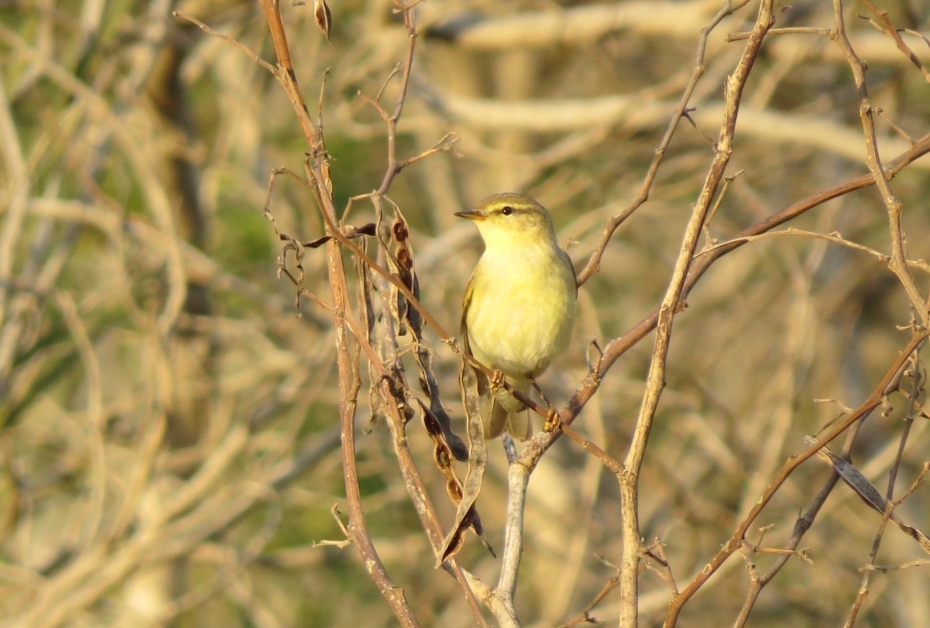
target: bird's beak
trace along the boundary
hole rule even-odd
[[[478,210],[468,210],[470,211],[456,212],[455,214],[456,216],[464,218],[475,221],[479,221],[483,220],[487,218],[486,214]]]

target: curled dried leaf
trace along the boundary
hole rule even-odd
[[[375,223],[368,223],[359,227],[355,227],[352,225],[347,225],[345,228],[345,234],[349,237],[364,235],[367,236],[375,236],[376,232],[376,227]]]
[[[363,236],[374,236],[376,231],[374,223],[370,223],[357,228],[349,224],[344,228],[343,233],[348,239],[357,238]],[[333,238],[333,236],[326,235],[311,241],[300,243],[301,247],[312,248],[318,248]],[[282,240],[289,240],[290,238],[283,235],[279,236]]]
[[[832,466],[834,470],[847,485],[854,490],[865,503],[880,513],[884,514],[889,506],[887,501],[876,487],[853,465],[825,447],[817,452],[819,457]],[[895,512],[890,512],[888,518],[904,532],[916,540],[920,546],[925,552],[930,553],[930,539],[921,531],[913,526],[906,524]]]

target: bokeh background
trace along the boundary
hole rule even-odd
[[[191,15],[271,61],[274,53],[259,3],[236,1],[33,0],[0,4],[0,626],[393,626],[396,621],[333,518],[334,504],[345,511],[338,424],[339,397],[331,314],[277,274],[281,245],[264,213],[273,168],[302,172],[307,147],[281,85],[241,49],[171,14]],[[551,208],[561,241],[580,269],[597,245],[606,221],[633,201],[695,64],[700,31],[724,3],[720,0],[597,2],[427,0],[416,8],[420,37],[398,137],[401,158],[415,157],[455,133],[454,154],[444,150],[404,169],[387,194],[407,218],[424,304],[446,329],[457,330],[462,292],[481,248],[474,226],[452,216],[491,192],[526,191]],[[699,282],[675,324],[667,383],[642,473],[641,520],[645,540],[660,539],[680,587],[703,568],[789,457],[805,449],[804,439],[867,398],[908,340],[912,316],[904,290],[882,261],[867,253],[800,234],[757,240],[720,260]],[[856,85],[839,48],[821,33],[771,35],[749,79],[728,172],[732,177],[706,230],[709,246],[805,197],[867,172]],[[581,383],[595,350],[655,310],[662,298],[688,217],[711,161],[723,110],[724,84],[744,46],[726,37],[751,29],[757,7],[752,1],[710,33],[701,80],[644,204],[622,225],[605,252],[601,270],[580,291],[581,312],[571,349],[541,380],[550,398],[562,405]],[[297,74],[314,114],[319,100],[337,206],[379,187],[386,164],[386,125],[370,102],[384,86],[383,103],[394,103],[398,80],[388,80],[409,46],[402,22],[387,0],[332,0],[331,43],[319,31],[311,3],[281,3]],[[571,621],[614,576],[620,555],[618,487],[600,462],[564,437],[548,452],[532,477],[516,609],[527,626],[555,626]],[[812,563],[794,557],[763,592],[747,626],[839,626],[850,613],[882,517],[840,483],[801,544]],[[406,493],[383,421],[370,423],[365,380],[359,410],[359,462],[366,520],[384,563],[424,626],[475,625],[456,582],[439,569]],[[844,7],[852,44],[865,62],[882,157],[889,161],[930,131],[930,83],[858,3]],[[573,426],[621,459],[638,412],[652,344],[651,335],[619,360]],[[872,575],[857,626],[930,626],[930,564]],[[885,254],[890,252],[888,219],[880,196],[871,187],[817,206],[788,225],[807,232],[832,233]],[[748,590],[750,561],[763,572],[777,554],[735,555],[684,609],[684,625],[732,625]],[[856,467],[884,493],[904,426],[908,402],[898,393],[864,422],[851,454]],[[760,517],[748,540],[778,549],[831,470],[814,457],[795,472]],[[891,183],[903,206],[908,260],[930,258],[930,158],[912,163]],[[305,241],[322,236],[322,221],[309,188],[281,176],[267,205],[281,230]],[[502,448],[494,442],[478,505],[491,544],[501,547],[508,467]],[[409,444],[445,523],[455,514],[418,416],[408,426]],[[896,494],[910,485],[930,456],[928,419],[918,414],[904,448]],[[447,405],[463,431],[456,356],[427,331]],[[801,1],[779,7],[777,27],[831,28],[830,3]],[[930,37],[930,4],[924,0],[883,1],[895,26]],[[660,625],[668,604],[669,586],[646,569],[639,603],[644,625]],[[928,558],[915,541],[889,526],[875,563],[897,565]],[[306,289],[328,303],[325,251],[308,249],[302,262]],[[493,583],[499,565],[471,535],[459,559],[474,575]],[[896,511],[907,522],[930,534],[930,492],[923,485]],[[616,590],[590,611],[600,621],[617,622]],[[902,35],[927,67],[930,44],[906,32]],[[371,222],[371,204],[353,203],[349,223]],[[926,295],[928,266],[920,261],[913,272]]]

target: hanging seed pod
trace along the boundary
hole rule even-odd
[[[325,0],[314,0],[314,16],[318,25],[323,32],[328,42],[330,41],[330,34],[332,23],[332,14]]]

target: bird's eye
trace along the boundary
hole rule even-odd
[[[501,214],[507,216],[512,215],[515,211],[515,209],[511,206],[504,206],[501,210]]]

